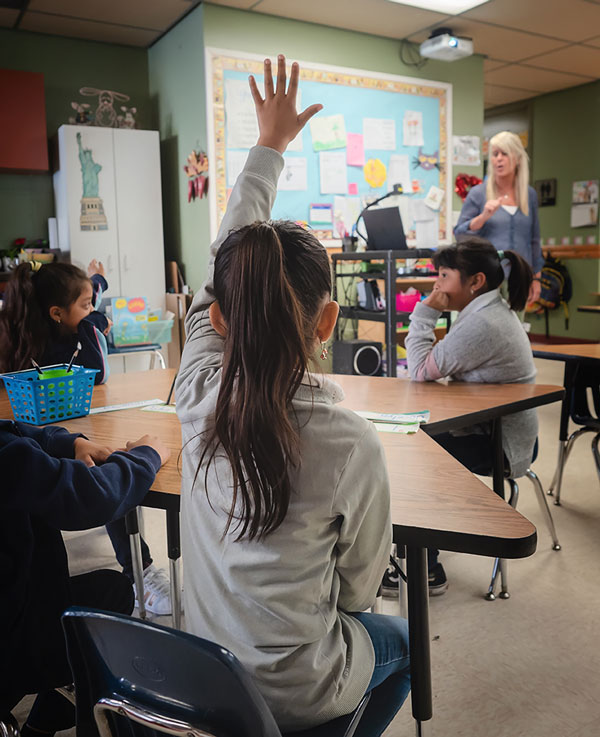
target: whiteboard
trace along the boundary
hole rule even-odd
[[[285,153],[286,167],[280,179],[272,216],[308,223],[322,240],[339,237],[341,230],[336,218],[345,204],[347,214],[359,211],[366,198],[380,197],[392,189],[392,178],[381,181],[381,172],[395,176],[399,169],[404,172],[404,195],[385,200],[381,206],[399,205],[408,243],[415,246],[417,221],[434,215],[439,244],[452,243],[452,203],[451,154],[452,84],[354,69],[328,66],[300,61],[299,109],[321,102],[325,108],[315,116],[316,128],[307,125]],[[262,91],[264,56],[213,48],[206,48],[209,175],[210,179],[209,194],[212,238],[216,236],[235,178],[256,138],[254,111],[248,88],[248,75],[253,73]],[[349,135],[363,142],[366,167],[341,162],[343,152],[347,160],[351,149],[341,144],[341,137]],[[424,202],[432,187],[438,188],[437,212],[427,207]],[[330,204],[333,215],[331,224],[322,214]],[[334,143],[332,129],[339,130],[341,120],[342,134]]]

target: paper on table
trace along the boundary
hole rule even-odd
[[[346,156],[344,151],[319,151],[320,181],[320,190],[321,194],[346,194],[347,190],[347,179]]]
[[[227,182],[228,186],[233,187],[246,162],[249,151],[239,151],[227,150],[226,157]]]
[[[355,410],[355,414],[372,421],[385,423],[402,424],[427,423],[430,418],[430,411],[428,410],[411,413],[381,413],[369,411],[359,411]]]
[[[347,133],[347,166],[364,166],[365,160],[363,134]]]
[[[409,157],[406,155],[396,154],[392,154],[389,161],[387,178],[388,184],[388,191],[393,191],[393,184],[401,184],[403,191],[406,195],[411,192],[411,179],[409,163]]]
[[[169,404],[167,405],[163,404],[161,405],[156,405],[146,406],[140,409],[143,411],[157,412],[161,413],[174,414],[176,413],[176,406],[173,404]]]
[[[422,113],[418,111],[406,111],[404,115],[403,124],[403,142],[404,146],[424,146],[422,118]]]
[[[280,176],[277,188],[281,191],[305,191],[308,189],[307,178],[307,161],[306,157],[290,157],[284,156],[284,168]]]
[[[396,150],[396,128],[395,119],[363,118],[364,149],[391,150]]]
[[[310,129],[312,138],[313,148],[316,151],[323,151],[333,149],[345,148],[347,144],[345,125],[343,114],[337,114],[331,116],[315,117],[310,120]]]

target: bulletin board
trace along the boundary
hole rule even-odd
[[[392,191],[394,184],[402,184],[404,194],[384,200],[383,206],[399,205],[408,244],[424,246],[423,238],[443,244],[452,243],[451,143],[452,88],[450,84],[339,67],[323,66],[300,61],[298,110],[304,109],[315,102],[325,106],[301,132],[285,153],[285,167],[280,179],[272,217],[306,222],[321,240],[337,239],[347,231],[366,202]],[[248,74],[254,74],[262,94],[264,57],[207,47],[207,97],[210,175],[211,232],[214,237],[223,216],[231,189],[258,134],[253,102],[248,87]]]

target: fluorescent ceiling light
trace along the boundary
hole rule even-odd
[[[488,0],[388,0],[395,3],[415,7],[450,15],[456,15],[462,13],[475,7],[490,1]]]

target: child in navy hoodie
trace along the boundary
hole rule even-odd
[[[31,368],[32,358],[43,366],[69,362],[78,344],[82,345],[74,364],[98,370],[95,379],[96,384],[105,382],[108,377],[107,347],[105,335],[111,330],[107,317],[94,309],[100,304],[103,292],[108,288],[102,264],[93,260],[88,267],[88,274],[72,264],[52,263],[40,266],[32,263],[21,264],[14,272],[5,289],[4,308],[0,312],[0,372],[9,372]],[[153,566],[149,547],[142,537],[141,542],[142,561],[144,570],[144,599],[147,610],[158,615],[167,615],[172,612],[168,577],[164,571]],[[131,550],[124,519],[115,519],[106,527],[116,556],[126,575],[133,581]]]
[[[60,618],[67,606],[77,604],[126,613],[133,611],[133,593],[130,581],[121,573],[105,569],[69,578],[67,556],[60,530],[81,530],[95,527],[122,516],[140,503],[150,488],[156,473],[169,456],[169,451],[158,438],[146,436],[127,444],[126,450],[114,452],[58,427],[41,428],[0,419],[0,573],[5,591],[4,605],[0,609],[0,721],[4,719],[25,694],[38,693],[22,735],[50,734],[73,725],[76,717],[72,705],[52,689],[72,682]]]

